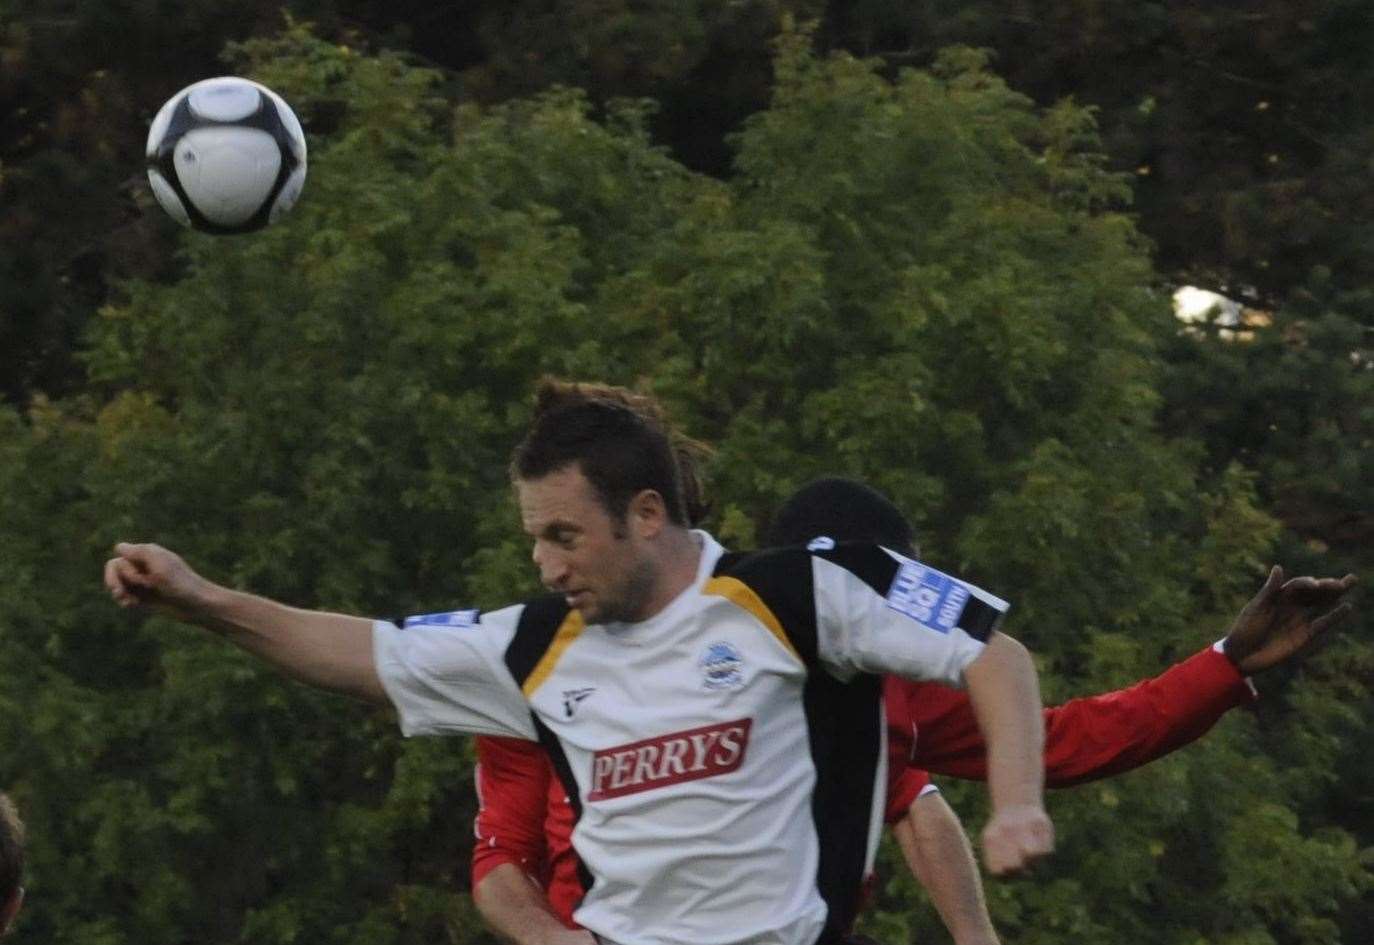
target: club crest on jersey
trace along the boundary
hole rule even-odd
[[[970,595],[967,585],[957,579],[912,560],[905,560],[901,566],[886,596],[889,607],[940,633],[948,633],[957,626]]]
[[[469,627],[480,624],[480,611],[476,609],[416,615],[405,618],[403,627],[426,626]]]
[[[729,642],[720,641],[709,644],[698,661],[703,673],[703,687],[709,690],[717,690],[737,688],[744,684],[743,659],[736,647]]]
[[[713,777],[735,771],[742,765],[753,719],[741,719],[672,733],[628,744],[596,751],[592,759],[591,786],[587,800],[594,802],[642,792],[690,781]]]

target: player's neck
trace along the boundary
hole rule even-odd
[[[646,620],[658,615],[695,582],[704,546],[699,536],[685,528],[675,527],[661,535],[662,544],[659,561],[659,573],[655,588],[643,611]]]

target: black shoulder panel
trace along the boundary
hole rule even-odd
[[[851,572],[881,596],[887,596],[900,565],[892,554],[877,545],[866,543],[841,543],[830,549],[810,552],[815,556],[829,561]]]
[[[813,574],[810,553],[802,549],[786,548],[746,554],[725,554],[718,563],[712,576],[735,578],[750,588],[774,615],[809,669],[817,667],[817,637]]]
[[[525,604],[517,625],[515,634],[505,653],[506,666],[519,686],[523,685],[550,646],[557,631],[570,611],[570,607],[562,596],[549,594],[532,600]]]

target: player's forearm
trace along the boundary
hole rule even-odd
[[[983,653],[966,670],[965,677],[971,701],[988,748],[988,783],[994,811],[1004,808],[1026,806],[1043,807],[1043,761],[1044,731],[1037,675],[1029,654],[1018,642],[996,632]]]
[[[388,701],[375,669],[372,645],[372,621],[364,618],[295,608],[258,596],[211,584],[195,614],[197,622],[304,683],[380,703]]]
[[[481,915],[497,934],[516,945],[551,945],[555,943],[592,943],[591,936],[586,931],[568,929],[553,912],[544,893],[523,870],[511,862],[493,868],[474,888],[474,900]]]
[[[998,945],[998,940],[986,908],[981,881],[969,841],[957,816],[937,791],[918,797],[911,805],[907,815],[892,828],[908,865],[929,896],[956,945]]]

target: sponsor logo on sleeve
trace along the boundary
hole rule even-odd
[[[721,641],[710,644],[700,657],[699,664],[703,673],[703,687],[709,690],[718,690],[739,688],[744,682],[743,668],[745,663],[738,649],[731,643]]]
[[[927,627],[942,633],[948,633],[956,627],[970,596],[967,586],[957,579],[914,561],[907,560],[902,563],[886,597],[888,606]]]
[[[592,759],[590,801],[600,801],[721,775],[737,770],[743,762],[752,723],[752,719],[742,719],[668,734],[595,752]]]
[[[408,628],[419,626],[430,626],[453,627],[457,628],[474,626],[480,623],[480,611],[475,609],[416,615],[405,618],[403,627]]]

